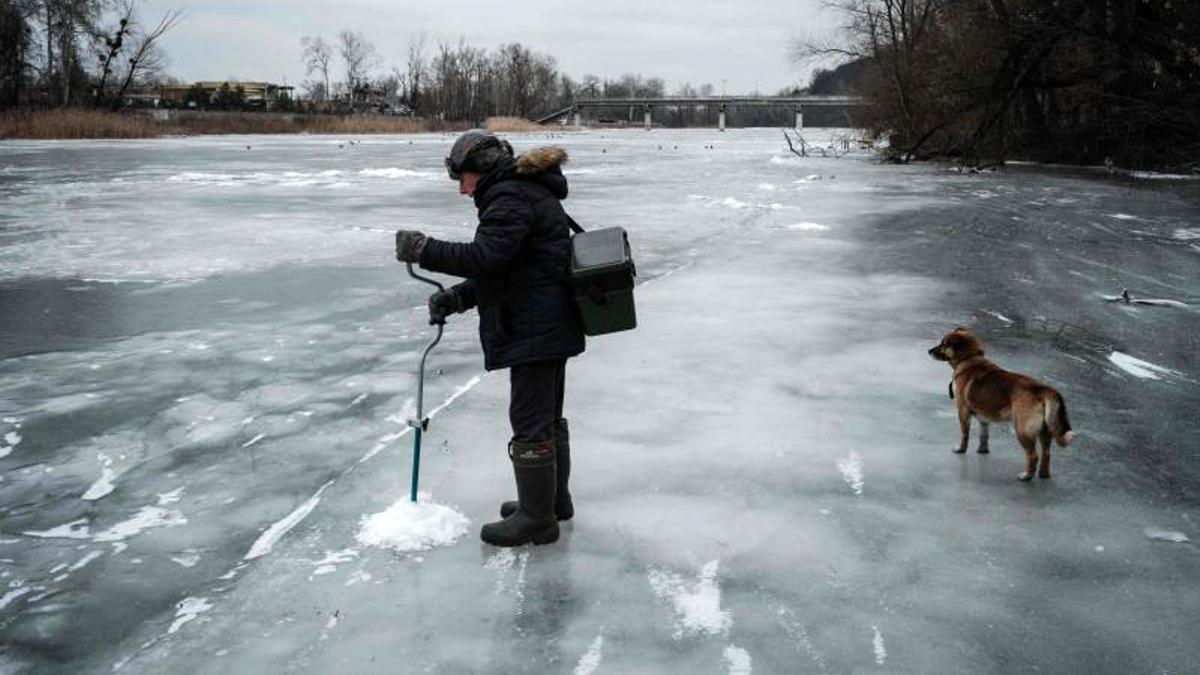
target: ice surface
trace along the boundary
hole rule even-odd
[[[416,504],[403,498],[382,512],[363,517],[356,539],[363,545],[387,548],[401,552],[423,551],[434,547],[451,545],[467,532],[470,521],[454,508],[434,502],[429,493],[419,493]]]
[[[507,373],[482,376],[475,313],[452,318],[427,370],[425,398],[432,422],[424,435],[421,488],[471,522],[452,543],[404,553],[359,541],[365,514],[385,514],[408,499],[416,360],[432,335],[423,310],[428,292],[395,265],[389,233],[410,226],[456,241],[471,237],[474,211],[440,169],[452,135],[372,136],[341,150],[327,137],[199,138],[120,142],[0,143],[0,644],[0,671],[9,672],[631,672],[1192,672],[1199,669],[1189,629],[1200,621],[1200,591],[1180,581],[1200,574],[1189,536],[1195,520],[1197,367],[1194,337],[1196,183],[1110,181],[1101,174],[1021,168],[983,175],[877,163],[865,152],[830,158],[789,156],[777,130],[654,130],[513,136],[517,148],[559,142],[572,153],[570,212],[586,226],[623,225],[638,261],[638,330],[589,340],[588,352],[567,367],[576,513],[555,545],[502,551],[478,544],[476,531],[514,491],[508,458]],[[1049,382],[1065,394],[1078,442],[1055,452],[1054,479],[1021,485],[1013,478],[1023,458],[1006,425],[993,426],[991,455],[948,453],[959,432],[945,388],[950,372],[925,351],[954,325],[973,325],[998,363]],[[1189,307],[1127,309],[1096,301],[1096,291],[1126,288],[1144,298],[1178,299]]]

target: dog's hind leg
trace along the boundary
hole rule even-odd
[[[1048,427],[1043,427],[1039,435],[1039,439],[1041,448],[1041,455],[1038,473],[1039,478],[1043,479],[1047,479],[1051,477],[1050,468],[1052,433]]]
[[[1024,451],[1026,460],[1026,469],[1017,477],[1022,481],[1028,481],[1032,479],[1037,468],[1038,463],[1037,446],[1037,436],[1018,431],[1017,436],[1018,440]]]
[[[962,405],[958,405],[957,409],[960,426],[960,443],[958,447],[952,451],[959,454],[965,453],[968,447],[971,415],[969,409]]]
[[[980,426],[979,433],[979,439],[977,448],[977,452],[981,454],[986,454],[990,452],[989,447],[989,423],[981,418],[978,421]]]

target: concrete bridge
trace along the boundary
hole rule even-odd
[[[826,106],[851,107],[863,104],[861,97],[829,95],[801,95],[797,96],[699,96],[577,99],[572,105],[535,120],[538,123],[545,123],[570,115],[574,117],[574,125],[581,126],[583,110],[618,107],[640,107],[643,112],[645,128],[651,129],[653,108],[660,107],[716,106],[719,112],[718,121],[720,130],[725,131],[727,107],[785,106],[794,108],[796,116],[796,128],[803,128],[803,110],[805,106]]]

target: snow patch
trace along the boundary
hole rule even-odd
[[[86,539],[90,539],[89,522],[86,518],[76,520],[47,530],[39,531],[23,531],[24,535],[42,538],[55,538]]]
[[[376,546],[404,552],[427,550],[436,546],[447,546],[456,542],[467,530],[470,521],[462,514],[451,507],[435,503],[428,493],[419,493],[416,504],[404,498],[382,512],[362,518],[357,538],[358,543],[368,546]]]
[[[591,644],[586,652],[582,655],[573,671],[574,675],[591,675],[599,666],[601,662],[602,656],[603,636],[599,634]]]
[[[1190,541],[1189,537],[1185,533],[1157,528],[1147,528],[1143,531],[1147,537],[1153,540],[1174,543],[1186,543]]]
[[[345,584],[348,587],[360,583],[372,581],[372,575],[365,571],[359,570],[351,574],[351,575]]]
[[[851,451],[848,457],[841,459],[837,461],[837,466],[842,475],[844,481],[856,495],[862,495],[864,483],[863,472],[863,463],[860,455],[855,451]]]
[[[784,229],[803,231],[827,231],[831,229],[829,226],[813,222],[802,222],[786,225]]]
[[[686,634],[720,635],[727,632],[733,623],[730,614],[720,609],[720,591],[717,581],[719,560],[712,560],[702,567],[694,582],[689,584],[679,575],[658,569],[651,569],[648,574],[648,580],[653,591],[660,599],[670,602],[677,618],[674,637],[679,640]]]
[[[731,644],[724,649],[723,656],[728,668],[729,675],[750,675],[752,672],[752,659],[750,655],[746,650]]]
[[[103,555],[103,551],[91,551],[78,561],[70,566],[68,570],[72,572],[77,571]]]
[[[165,506],[179,501],[184,491],[184,487],[181,487],[169,492],[157,494],[158,501],[157,502],[158,506]]]
[[[883,637],[877,626],[872,626],[874,633],[873,642],[873,646],[876,664],[881,666],[885,664],[887,653]]]
[[[989,310],[983,310],[985,313],[995,317],[1000,320],[1008,324],[1012,324],[1016,322],[1013,320],[997,312]]]
[[[6,433],[3,437],[3,444],[0,444],[0,458],[8,456],[22,440],[22,435],[15,430]]]
[[[1187,241],[1200,239],[1200,227],[1189,227],[1187,228],[1177,228],[1172,235],[1174,239]]]
[[[325,483],[314,495],[286,516],[268,527],[264,532],[254,543],[244,557],[245,560],[255,559],[270,552],[274,545],[289,531],[310,514],[319,503],[323,492],[335,481],[331,480]]]
[[[102,473],[100,478],[91,485],[88,489],[81,497],[81,499],[91,501],[100,499],[111,493],[116,488],[112,482],[117,473],[111,468],[112,459],[101,452],[98,457],[102,465]]]
[[[188,597],[176,604],[177,610],[174,621],[168,629],[168,634],[172,634],[176,632],[185,624],[193,620],[203,613],[211,609],[212,605],[208,602],[208,598]]]
[[[181,555],[169,558],[169,559],[185,568],[190,568],[196,565],[201,558],[200,553],[193,549],[186,549]]]
[[[1138,216],[1122,213],[1116,213],[1114,214],[1107,214],[1109,217],[1120,220],[1142,220]]]
[[[12,602],[23,595],[33,592],[35,587],[20,585],[24,582],[13,582],[18,584],[17,586],[0,597],[0,609],[4,608]]]
[[[387,168],[375,169],[364,169],[358,172],[360,176],[371,178],[386,178],[390,179],[405,178],[423,178],[427,179],[438,178],[440,174],[430,171],[418,171],[392,167]]]
[[[107,542],[120,541],[136,535],[147,529],[182,525],[189,521],[178,511],[169,511],[157,506],[145,506],[131,518],[115,525],[109,529],[94,536],[93,540],[99,542]]]
[[[1157,380],[1161,379],[1160,375],[1178,374],[1176,371],[1136,358],[1118,351],[1114,351],[1108,355],[1108,360],[1126,372],[1140,378]]]

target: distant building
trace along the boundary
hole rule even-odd
[[[189,101],[189,93],[194,89],[199,89],[206,95],[209,102],[213,101],[219,91],[226,85],[233,91],[240,87],[243,92],[243,101],[246,107],[268,110],[275,108],[282,97],[292,98],[293,86],[265,82],[211,81],[199,81],[191,84],[163,86],[160,90],[161,103],[175,107],[188,107],[189,102],[194,105],[195,101]]]

